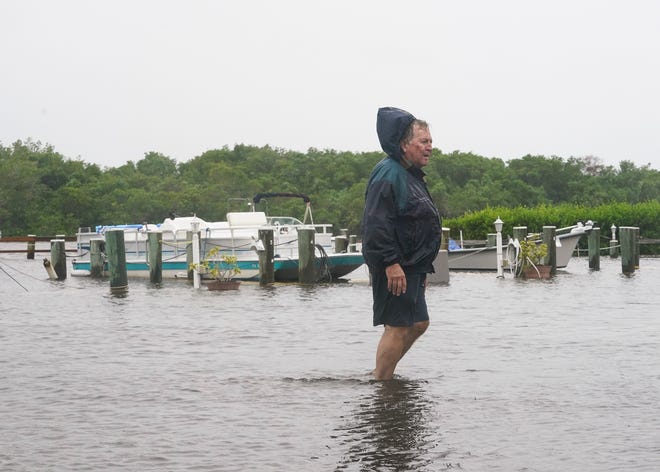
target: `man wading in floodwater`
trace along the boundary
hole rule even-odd
[[[427,123],[400,109],[387,107],[379,109],[377,116],[377,132],[380,143],[387,156],[374,167],[367,186],[363,219],[363,253],[370,272],[373,292],[373,326],[384,324],[384,330],[377,349],[374,377],[378,380],[391,379],[397,364],[419,336],[425,332],[430,323],[425,298],[426,274],[434,272],[432,264],[438,253],[441,239],[441,219],[427,189],[422,168],[428,164],[432,151],[432,140]]]

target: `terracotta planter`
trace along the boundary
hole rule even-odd
[[[240,281],[236,280],[214,280],[207,283],[207,290],[234,290],[239,289]]]
[[[551,276],[551,265],[537,265],[536,267],[532,266],[526,267],[523,271],[523,277],[526,279],[549,279]]]

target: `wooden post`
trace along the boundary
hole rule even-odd
[[[193,237],[193,231],[186,231],[186,259],[187,277],[188,281],[193,279],[193,270],[191,267],[193,263],[193,247],[192,243]]]
[[[640,237],[640,232],[639,227],[633,227],[633,238],[634,256],[634,260],[635,268],[639,270],[640,264],[640,247],[639,243]]]
[[[201,249],[200,245],[201,241],[201,237],[199,229],[199,222],[193,222],[192,225],[198,225],[192,230],[186,232],[186,258],[187,276],[188,280],[194,280],[196,271],[191,268],[195,263],[194,258],[195,253],[201,254]]]
[[[439,250],[438,254],[436,258],[433,263],[433,265],[435,272],[427,274],[427,282],[433,284],[445,284],[449,283],[450,274],[449,276],[448,253],[446,250]]]
[[[441,239],[440,250],[448,250],[449,241],[450,237],[450,229],[448,228],[442,228],[442,234]]]
[[[527,236],[527,227],[525,226],[516,226],[512,228],[513,238],[518,240],[519,241],[525,240]]]
[[[51,242],[51,258],[52,266],[57,276],[57,280],[65,280],[67,277],[66,258],[65,240],[63,239],[52,239]]]
[[[357,252],[357,235],[350,235],[349,238],[348,248],[348,252],[352,253]]]
[[[486,246],[489,247],[495,247],[497,243],[497,234],[495,233],[488,233],[487,236],[487,241]]]
[[[595,270],[600,270],[600,227],[593,227],[588,237],[588,248],[589,268]]]
[[[162,283],[162,232],[148,232],[147,236],[148,240],[148,257],[150,278],[150,282],[156,284]]]
[[[543,264],[551,266],[551,274],[556,274],[557,270],[556,251],[557,253],[556,244],[556,226],[543,226],[543,243],[547,244],[548,251],[543,261]]]
[[[32,234],[28,234],[28,238],[32,238],[27,241],[27,259],[32,261],[35,257],[35,255],[36,235]]]
[[[104,270],[105,260],[104,255],[105,247],[105,243],[104,239],[95,238],[90,240],[90,276],[96,278],[101,278],[104,274]]]
[[[334,252],[338,254],[341,253],[345,253],[347,252],[348,242],[347,236],[343,235],[336,235],[335,238]]]
[[[110,288],[113,293],[127,292],[128,288],[124,235],[124,230],[118,230],[108,230],[105,235],[106,243],[106,251],[108,262],[108,268],[110,279]]]
[[[314,229],[301,228],[297,230],[298,234],[298,256],[299,282],[302,284],[313,284],[316,280],[314,259],[315,253],[315,233]]]
[[[201,246],[199,226],[199,222],[194,220],[191,224],[192,230],[192,261],[194,269],[192,279],[193,277],[193,287],[198,290],[201,286],[201,275],[199,270],[201,262],[201,255],[200,257]]]
[[[614,258],[612,259],[618,258],[619,252],[619,241],[617,240],[610,240],[609,243],[610,251],[609,249],[610,258]]]
[[[622,269],[623,274],[628,275],[633,275],[635,271],[635,263],[634,233],[632,227],[620,227],[619,230],[620,247],[621,251]]]
[[[258,249],[259,265],[259,279],[260,287],[274,283],[274,231],[271,229],[260,229],[258,232],[258,237],[263,245],[263,249]]]

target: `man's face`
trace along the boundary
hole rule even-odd
[[[412,139],[407,143],[402,145],[401,148],[404,156],[407,161],[413,165],[419,168],[426,166],[429,162],[432,151],[432,139],[429,129],[414,125]]]

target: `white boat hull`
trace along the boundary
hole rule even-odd
[[[217,255],[211,262],[220,261],[223,255],[235,256],[240,270],[233,278],[241,280],[255,280],[259,278],[259,259],[258,250],[263,247],[259,239],[259,230],[268,229],[273,230],[275,279],[279,281],[298,280],[298,228],[315,229],[316,261],[320,279],[338,279],[358,268],[364,263],[363,254],[356,252],[334,252],[333,235],[326,230],[330,225],[279,224],[269,225],[264,214],[260,212],[238,212],[228,214],[228,221],[208,223],[198,218],[186,218],[166,219],[161,225],[133,225],[98,227],[96,231],[78,232],[78,256],[72,262],[72,273],[76,275],[89,275],[91,271],[90,252],[93,239],[104,239],[105,231],[118,229],[123,230],[127,273],[130,277],[150,277],[148,258],[148,233],[156,231],[162,233],[162,278],[187,278],[191,261],[188,252],[192,236],[191,228],[193,223],[199,228],[200,259],[204,259],[210,250],[217,248]]]
[[[497,258],[496,247],[469,248],[451,250],[448,252],[449,270],[497,270]],[[581,227],[585,229],[557,235],[556,240],[556,264],[557,268],[565,268],[568,264],[574,252],[581,237],[591,229],[590,227]],[[516,256],[515,249],[511,243],[503,247],[503,264],[505,269],[514,265]]]

